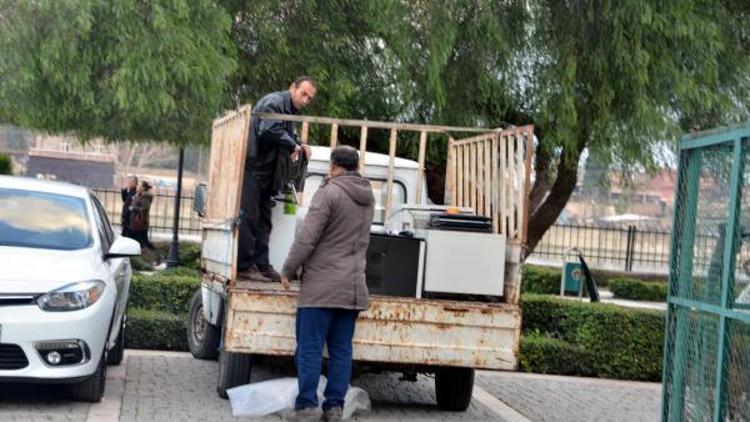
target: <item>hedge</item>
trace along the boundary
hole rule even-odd
[[[640,274],[636,277],[623,276],[619,273],[594,270],[593,274],[599,288],[605,287],[611,290],[617,297],[634,300],[665,301],[667,289],[666,279],[660,275],[652,275]],[[541,266],[525,265],[522,283],[522,292],[540,294],[559,294],[561,275],[561,270],[557,268]],[[612,286],[612,282],[617,284],[618,294]],[[587,289],[584,285],[584,295]]]
[[[196,290],[200,287],[200,278],[197,271],[184,268],[178,268],[150,274],[137,274],[132,277],[131,284],[129,306],[139,308],[169,312],[175,314],[184,314],[188,313],[191,299]]]
[[[615,305],[595,304],[542,295],[524,294],[521,299],[523,316],[519,355],[519,366],[522,371],[567,375],[576,375],[635,380],[660,381],[663,350],[664,312],[619,307]],[[131,298],[128,315],[127,347],[172,350],[186,350],[187,313],[192,296],[201,283],[197,271],[183,268],[150,274],[139,274],[134,276],[131,287]]]
[[[522,330],[528,342],[528,333],[539,333],[529,343],[521,345],[521,360],[525,371],[545,371],[553,373],[586,375],[607,378],[656,381],[660,380],[663,354],[664,312],[658,311],[624,308],[614,305],[573,301],[556,297],[526,294],[521,298],[522,316]],[[564,359],[547,357],[546,352],[553,350],[572,351],[581,364],[572,366]],[[561,343],[538,338],[541,336],[564,342],[565,347]],[[560,359],[557,365],[554,359]]]
[[[587,369],[586,363],[588,359],[581,347],[566,342],[562,340],[546,336],[538,332],[521,335],[518,361],[520,371],[527,372],[562,375],[591,375]]]
[[[620,298],[633,300],[665,302],[667,298],[668,290],[668,285],[663,283],[653,282],[645,282],[637,279],[627,278],[615,278],[610,281],[609,289],[613,293],[615,297]]]
[[[187,338],[187,314],[179,315],[162,311],[130,307],[127,311],[126,348],[188,351]]]
[[[561,270],[548,267],[539,267],[526,265],[524,268],[524,272],[522,280],[522,292],[542,294],[559,294],[561,278]]]

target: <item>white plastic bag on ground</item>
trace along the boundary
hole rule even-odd
[[[371,409],[371,402],[368,393],[364,390],[362,388],[350,386],[345,397],[345,404],[343,410],[342,419],[350,419],[356,412],[369,412]]]
[[[297,378],[283,378],[244,385],[227,390],[234,416],[251,416],[256,417],[283,412],[287,412],[293,409],[298,390]],[[368,393],[359,387],[350,387],[345,397],[345,404],[342,417],[348,420],[356,411],[371,411],[371,404]],[[324,399],[323,394],[327,381],[325,377],[321,375],[317,393],[320,404]]]

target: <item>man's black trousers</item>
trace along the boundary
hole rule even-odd
[[[273,193],[268,186],[263,186],[254,179],[251,172],[245,171],[241,203],[238,256],[238,271],[244,271],[255,265],[260,269],[266,268],[269,264],[269,241],[272,224],[271,218],[273,203],[272,197]]]

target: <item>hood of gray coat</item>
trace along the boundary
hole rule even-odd
[[[356,203],[363,206],[368,206],[374,204],[375,200],[370,181],[362,177],[357,172],[348,172],[332,178],[328,179],[328,183],[334,184],[346,192],[352,199]]]

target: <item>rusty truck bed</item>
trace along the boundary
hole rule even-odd
[[[361,314],[358,320],[354,338],[354,359],[358,361],[403,364],[470,367],[487,369],[512,370],[516,369],[521,319],[519,306],[510,304],[400,298],[372,295],[370,309]],[[229,293],[225,346],[228,351],[267,355],[293,355],[295,348],[295,316],[298,285],[293,285],[291,291],[285,291],[280,284],[239,280]]]

